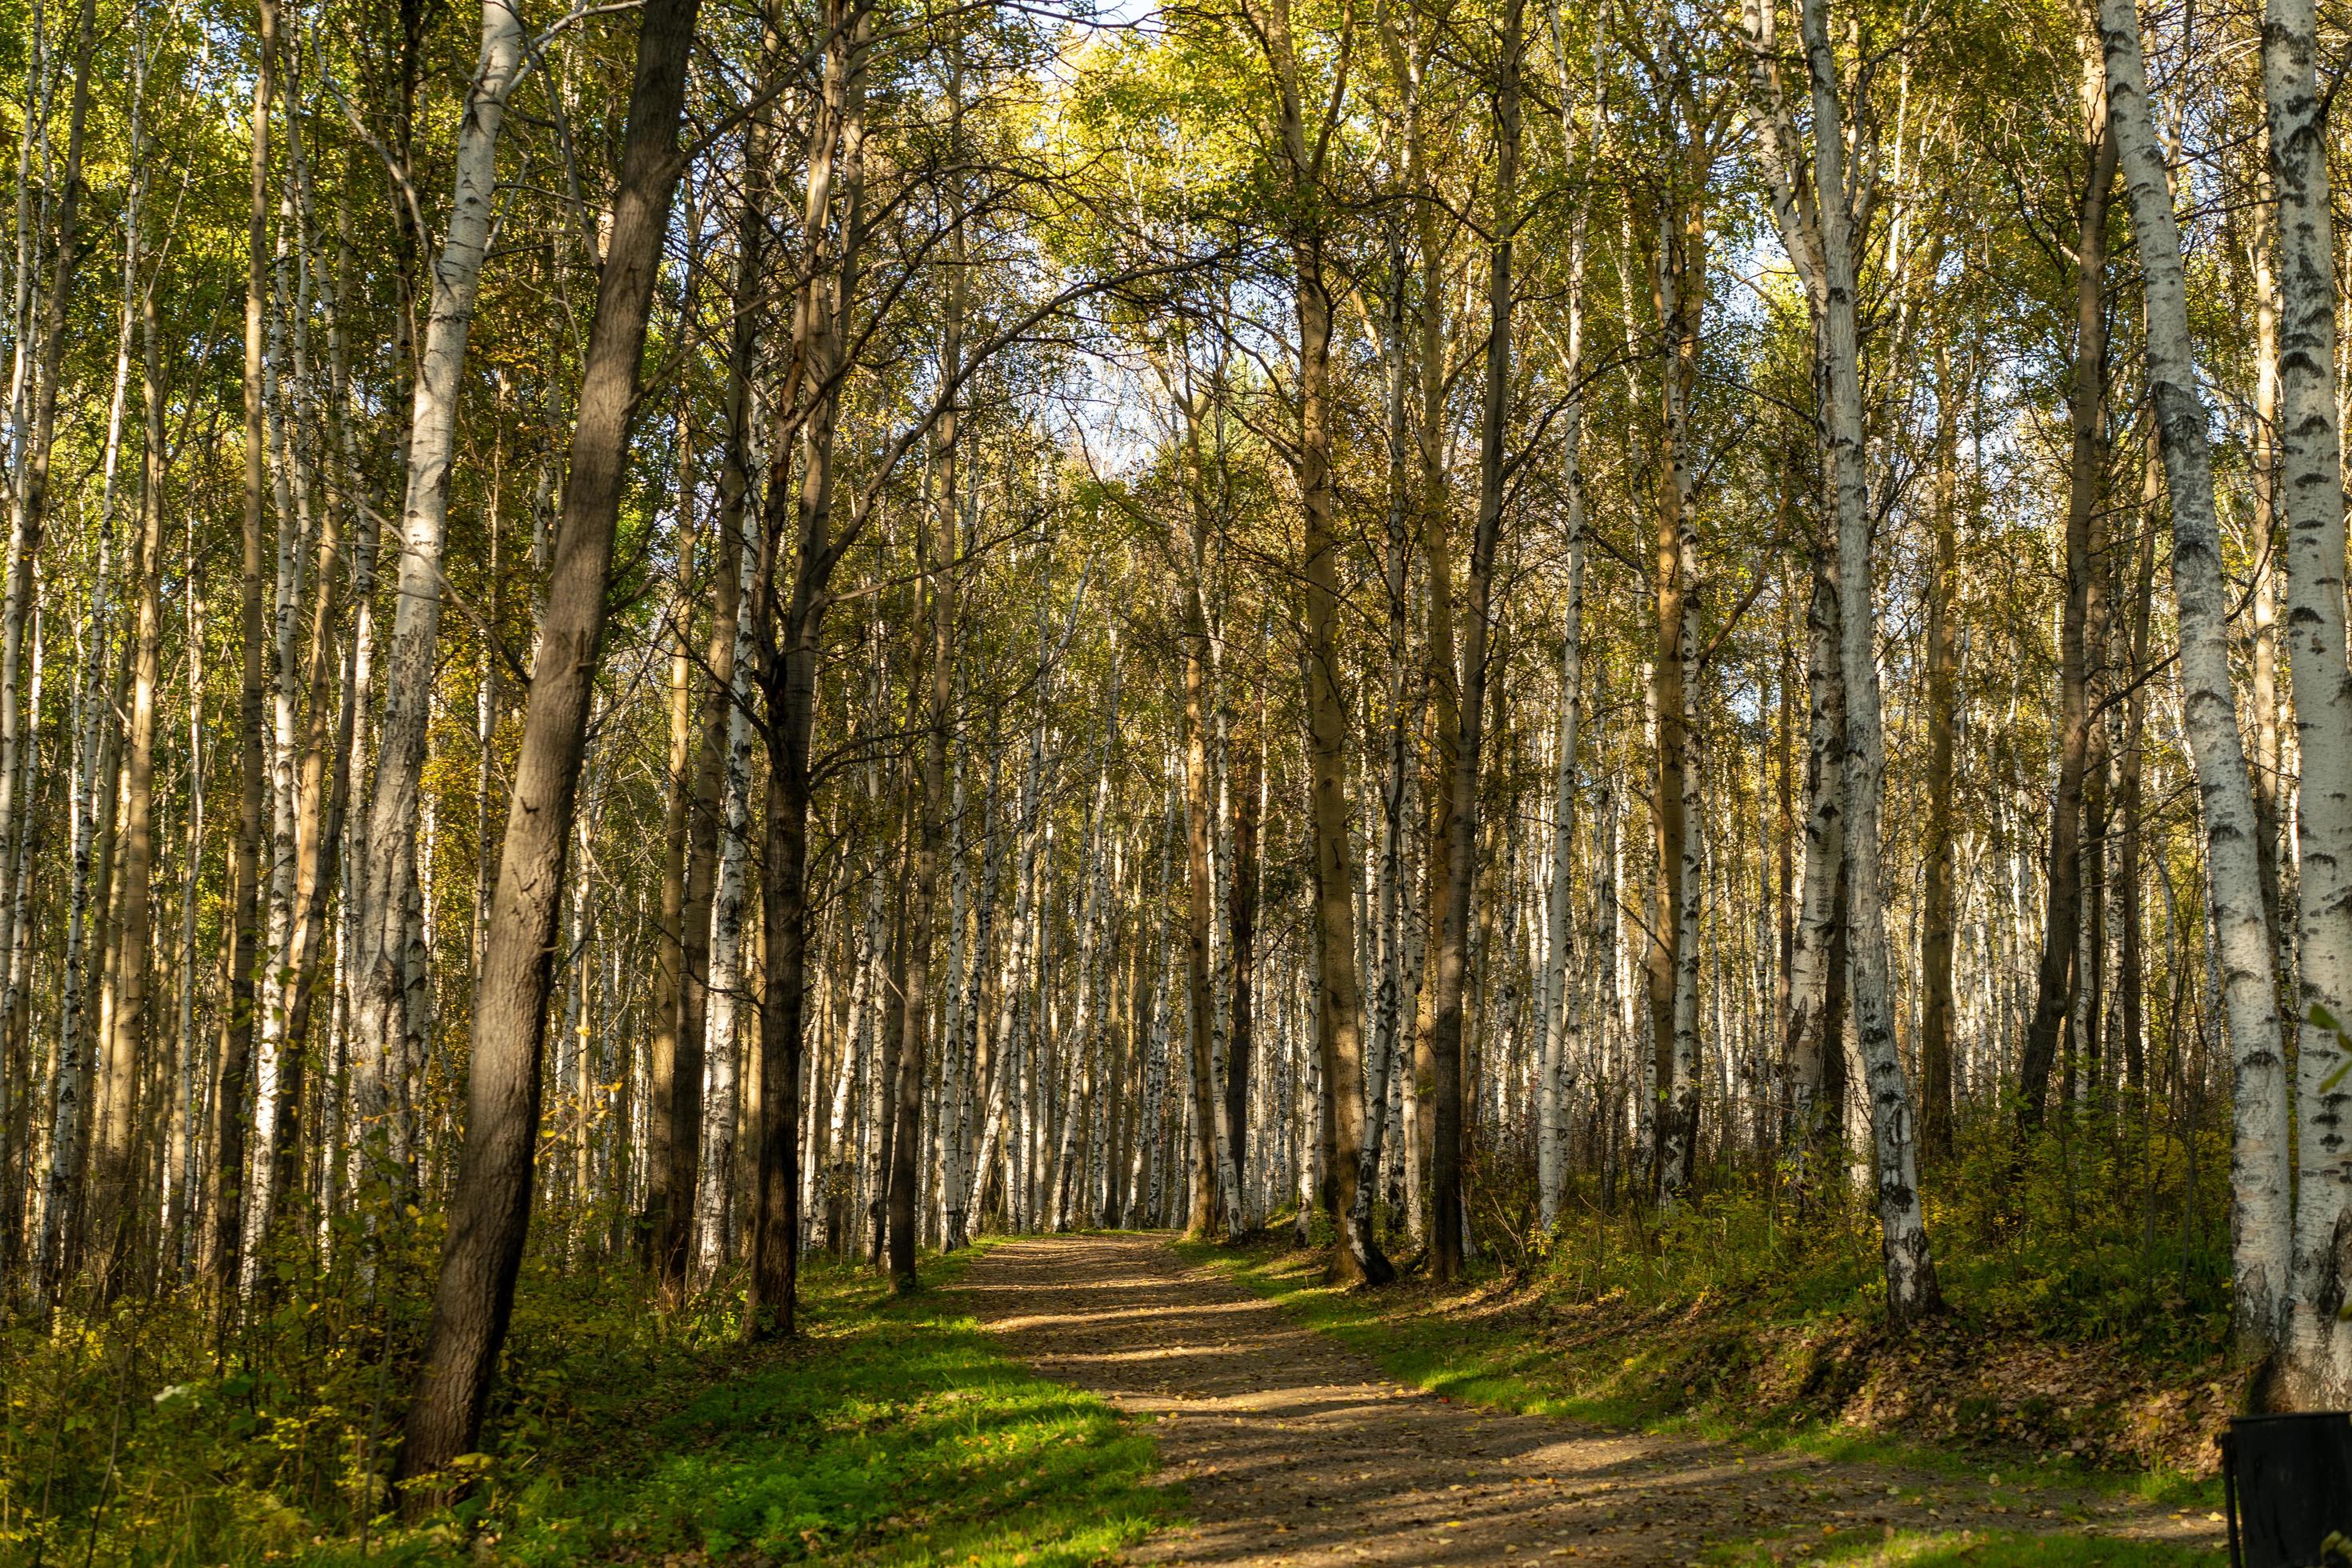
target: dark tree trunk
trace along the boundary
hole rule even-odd
[[[1246,1173],[1248,1105],[1254,1046],[1255,921],[1258,889],[1257,842],[1259,831],[1258,764],[1252,763],[1236,771],[1230,786],[1234,798],[1234,863],[1230,886],[1229,928],[1232,949],[1232,1015],[1225,1087],[1226,1120],[1232,1142],[1231,1158],[1237,1177]],[[1244,1215],[1234,1215],[1232,1223],[1243,1223]]]
[[[541,1058],[567,852],[605,619],[615,525],[625,488],[632,411],[677,169],[676,145],[699,0],[649,0],[642,15],[622,166],[584,364],[574,434],[493,904],[493,916],[475,1009],[466,1131],[415,1400],[406,1421],[394,1479],[425,1478],[476,1447],[528,1231],[541,1088]],[[415,1507],[430,1504],[435,1488],[414,1489]]]
[[[226,1292],[239,1268],[242,1238],[247,1089],[256,1007],[254,977],[258,895],[258,856],[264,813],[262,511],[267,487],[263,399],[264,311],[269,288],[268,226],[269,118],[278,15],[277,0],[257,0],[258,47],[252,110],[244,374],[245,444],[239,637],[241,658],[238,713],[240,786],[237,832],[231,856],[227,994],[215,1105],[214,1162],[206,1194],[204,1268]]]
[[[1215,1089],[1211,1045],[1212,1005],[1211,948],[1214,896],[1210,855],[1212,805],[1207,761],[1205,678],[1209,636],[1202,608],[1205,518],[1198,523],[1192,545],[1192,580],[1186,591],[1182,694],[1187,892],[1186,961],[1188,1046],[1191,1062],[1192,1143],[1186,1236],[1207,1237],[1216,1227],[1218,1152],[1215,1145]]]
[[[2090,174],[2078,212],[2075,356],[2068,395],[2072,437],[2069,496],[2064,534],[2066,590],[2060,633],[2061,691],[2059,763],[2049,846],[2043,945],[2037,970],[2035,1005],[2023,1047],[2018,1113],[2021,1127],[2029,1133],[2041,1128],[2060,1036],[2072,1012],[2081,917],[2084,784],[2091,742],[2090,662],[2096,646],[2094,596],[2100,597],[2091,548],[2095,516],[2105,488],[2107,446],[2105,431],[2106,323],[2104,291],[2106,222],[2116,163],[2113,140],[2103,128],[2095,132]]]
[[[115,996],[105,1040],[105,1081],[118,1087],[109,1125],[101,1125],[94,1191],[105,1223],[93,1237],[100,1249],[95,1273],[102,1295],[113,1295],[129,1282],[136,1214],[136,1147],[130,1112],[147,1035],[153,854],[153,765],[160,665],[160,552],[165,453],[160,353],[152,289],[147,293],[144,364],[146,441],[141,518],[133,564],[136,601],[130,728],[125,764],[120,893],[110,902],[115,927],[109,966]]]
[[[933,938],[939,879],[946,832],[948,749],[952,713],[958,579],[959,415],[952,404],[938,418],[932,449],[934,513],[929,529],[918,523],[917,553],[930,593],[929,684],[925,710],[911,897],[913,913],[907,948],[905,1037],[895,1089],[895,1131],[888,1204],[890,1272],[900,1292],[916,1289],[917,1215],[921,1176],[923,1088],[929,1064]],[[949,237],[950,273],[940,353],[940,385],[952,390],[961,378],[967,280],[964,235],[960,220]],[[961,80],[951,62],[949,82],[956,129],[961,127]],[[939,1112],[943,1120],[958,1113],[943,1094]],[[937,1058],[948,1060],[945,1041]]]
[[[1953,601],[1959,585],[1957,560],[1957,415],[1959,389],[1952,384],[1949,353],[1938,355],[1939,418],[1937,445],[1933,563],[1928,585],[1927,671],[1929,752],[1926,798],[1927,818],[1922,961],[1924,989],[1920,1056],[1922,1142],[1927,1152],[1939,1157],[1952,1152],[1953,1051],[1956,1017],[1953,969],[1957,907],[1955,815],[1956,727],[1958,713],[1958,620]]]
[[[1465,1000],[1468,979],[1469,926],[1476,888],[1480,773],[1486,714],[1491,593],[1506,481],[1504,449],[1510,402],[1512,255],[1520,119],[1518,78],[1522,10],[1519,0],[1508,0],[1495,110],[1497,128],[1494,237],[1489,255],[1487,347],[1477,510],[1465,588],[1466,605],[1448,873],[1451,882],[1436,957],[1433,1049],[1436,1080],[1434,1144],[1432,1180],[1431,1273],[1441,1283],[1459,1279],[1464,1263],[1462,1162],[1464,1137],[1463,1053]]]
[[[783,464],[774,465],[766,494],[761,559],[751,591],[769,780],[761,871],[768,951],[762,990],[751,1277],[742,1327],[746,1341],[793,1335],[801,1232],[798,1137],[806,1021],[808,816],[813,785],[809,769],[819,643],[832,572],[849,539],[835,533],[833,448],[839,403],[841,316],[855,290],[862,174],[864,49],[872,22],[864,0],[832,0],[825,14],[828,32],[823,94],[812,132],[803,228],[813,253],[793,311],[793,363],[778,405],[776,450],[787,450],[803,390],[808,399],[797,495]],[[791,598],[780,606],[776,588],[785,523],[797,518]]]

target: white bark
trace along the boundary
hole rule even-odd
[[[2352,1028],[2352,668],[2347,668],[2345,610],[2346,524],[2337,398],[2335,247],[2324,102],[2315,76],[2316,21],[2313,0],[2268,0],[2262,52],[2280,246],[2278,486],[2287,518],[2287,642],[2299,752],[2297,925],[2301,1009]],[[2352,1095],[2338,1069],[2343,1051],[2321,1048],[2335,1034],[2317,1028],[2304,1034],[2294,1094],[2301,1121],[2291,1267],[2292,1302],[2285,1328],[2290,1394],[2306,1408],[2340,1407],[2352,1394],[2352,1330],[2332,1310],[2344,1289],[2338,1236],[2352,1195],[2352,1145],[2346,1122]],[[2240,1277],[2236,1306],[2242,1329],[2258,1344],[2270,1334],[2264,1292],[2274,1282]]]
[[[29,19],[30,62],[14,187],[16,224],[15,271],[9,324],[14,342],[7,405],[10,521],[5,571],[5,612],[0,612],[0,841],[20,864],[27,858],[34,814],[18,806],[32,776],[38,726],[24,724],[25,713],[39,714],[37,701],[20,707],[19,691],[27,621],[39,614],[34,574],[37,521],[26,516],[28,468],[33,434],[28,426],[33,391],[35,323],[45,316],[34,218],[44,204],[30,197],[34,148],[40,144],[46,164],[47,125],[53,100],[54,79],[44,7],[35,0]],[[0,905],[0,950],[15,954],[23,944],[26,900],[21,895]],[[10,1007],[0,1018],[14,1016],[14,990],[23,983],[12,973]]]
[[[385,689],[356,925],[355,1109],[364,1141],[398,1142],[397,1130],[385,1127],[400,1087],[392,1080],[406,1051],[407,901],[404,885],[409,879],[430,712],[441,601],[441,563],[446,529],[448,485],[466,349],[483,264],[495,222],[496,154],[509,93],[524,61],[523,26],[516,0],[484,0],[478,58],[458,128],[453,200],[444,243],[433,264],[425,329],[418,358],[407,438],[394,624],[385,655]]]
[[[301,380],[283,375],[288,315],[299,305],[288,298],[286,212],[282,207],[276,265],[276,299],[264,360],[264,394],[274,501],[278,522],[271,647],[274,658],[268,675],[268,783],[270,817],[263,973],[257,1011],[258,1031],[253,1066],[253,1115],[249,1138],[250,1174],[244,1190],[239,1289],[248,1295],[257,1283],[278,1198],[278,1158],[294,946],[297,855],[297,706],[301,682],[296,632],[310,528],[308,516],[310,486],[284,406]]]
[[[994,1158],[1002,1112],[1003,1065],[1000,1053],[991,1049],[986,1082],[981,1082],[983,985],[994,957],[994,915],[1002,877],[1002,832],[1001,752],[991,756],[979,896],[974,917],[973,948],[962,1010],[963,1038],[959,1052],[972,1077],[967,1123],[961,1131],[956,1177],[946,1196],[950,1247],[963,1244],[976,1217],[972,1213],[985,1182],[989,1163]]]
[[[1580,484],[1570,490],[1570,552],[1554,796],[1554,836],[1547,912],[1547,944],[1541,1003],[1543,1031],[1538,1073],[1538,1220],[1547,1234],[1559,1226],[1564,1185],[1569,1113],[1567,1089],[1577,1025],[1568,986],[1572,933],[1575,784],[1580,678],[1580,634],[1583,551]]]
[[[698,1267],[707,1280],[723,1267],[727,1257],[729,1203],[734,1172],[737,1043],[745,1003],[740,959],[744,920],[744,878],[749,825],[749,679],[752,658],[753,595],[747,593],[739,601],[724,770],[722,838],[713,895],[709,973],[708,1042],[705,1052],[704,1118],[695,1209]],[[741,544],[743,581],[751,582],[759,552],[757,510],[746,508]]]
[[[1582,602],[1585,559],[1585,492],[1581,463],[1583,345],[1587,205],[1580,202],[1570,226],[1566,332],[1560,369],[1567,402],[1560,420],[1567,540],[1559,704],[1555,742],[1554,837],[1547,910],[1546,963],[1540,996],[1541,1039],[1537,1084],[1538,1221],[1548,1235],[1559,1225],[1570,1132],[1569,1078],[1572,1074],[1578,1028],[1569,986],[1571,947],[1576,789],[1581,695]],[[1563,152],[1572,164],[1577,149],[1569,102],[1570,81],[1558,0],[1548,8],[1562,114]]]
[[[1826,387],[1826,433],[1837,519],[1843,671],[1847,702],[1845,771],[1852,1006],[1871,1111],[1876,1194],[1890,1316],[1898,1321],[1936,1310],[1939,1300],[1916,1181],[1916,1120],[1895,1037],[1880,860],[1879,816],[1885,762],[1877,663],[1872,525],[1860,376],[1853,202],[1843,166],[1845,125],[1824,0],[1802,0],[1801,23],[1815,127],[1813,163],[1825,289],[1821,351]]]
[[[2209,413],[2197,386],[2179,233],[2163,153],[2154,126],[2134,0],[2099,0],[2097,21],[2105,63],[2108,121],[2126,184],[2144,289],[2148,384],[2158,426],[2171,510],[2183,728],[2194,763],[2206,834],[2213,963],[2220,973],[2234,1071],[2232,1178],[2234,1254],[2242,1328],[2261,1319],[2261,1303],[2283,1293],[2281,1237],[2288,1233],[2287,1089],[2258,864],[2256,820],[2231,680],[2227,619],[2231,591],[2222,563],[2207,434]]]

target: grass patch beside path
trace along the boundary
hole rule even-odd
[[[2137,1498],[2158,1507],[2201,1511],[2221,1506],[2219,1481],[2195,1479],[2164,1469],[2105,1469],[2020,1450],[1957,1449],[1908,1441],[1781,1410],[1759,1410],[1734,1387],[1661,1389],[1657,1372],[1689,1351],[1669,1321],[1598,1346],[1569,1348],[1544,1333],[1538,1315],[1497,1284],[1444,1293],[1417,1279],[1378,1291],[1349,1290],[1326,1283],[1323,1254],[1261,1244],[1238,1248],[1181,1240],[1171,1243],[1187,1261],[1214,1268],[1261,1297],[1275,1300],[1299,1321],[1368,1356],[1400,1383],[1465,1403],[1624,1429],[1699,1436],[1769,1449],[1795,1449],[1824,1459],[1899,1465],[1981,1482],[1996,1475],[2003,1493],[2058,1489]],[[2020,1557],[1992,1555],[1996,1536],[1979,1531],[1967,1542],[1949,1542],[1958,1563],[2063,1568],[2095,1558],[2035,1555],[2056,1550],[2048,1537],[2018,1534]],[[2126,1563],[2123,1543],[2093,1540],[2106,1563]],[[2169,1563],[2208,1559],[2172,1548],[2147,1548]],[[1942,1561],[1926,1545],[1903,1563]]]
[[[804,1336],[795,1343],[748,1351],[717,1345],[650,1378],[581,1390],[579,1418],[538,1476],[519,1476],[508,1494],[491,1499],[469,1550],[518,1564],[818,1562],[867,1564],[1081,1565],[1102,1562],[1172,1516],[1172,1495],[1146,1483],[1154,1465],[1154,1444],[1095,1395],[1038,1378],[1003,1355],[952,1294],[965,1259],[926,1259],[926,1291],[903,1300],[866,1271],[820,1268],[803,1275]],[[462,1544],[447,1524],[375,1553],[380,1561],[439,1562]]]

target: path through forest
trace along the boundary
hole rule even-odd
[[[1108,1234],[1005,1243],[977,1259],[961,1286],[981,1320],[1042,1374],[1099,1392],[1127,1412],[1154,1416],[1165,1477],[1189,1484],[1192,1526],[1155,1536],[1131,1554],[1136,1563],[1246,1564],[1455,1563],[1580,1559],[1633,1564],[1687,1563],[1709,1546],[1775,1536],[1791,1560],[1888,1531],[2049,1530],[2217,1546],[2221,1529],[2201,1512],[2182,1516],[2137,1500],[2050,1489],[1994,1493],[1982,1472],[1968,1477],[1605,1429],[1458,1405],[1387,1380],[1371,1362],[1291,1321],[1276,1306],[1182,1260],[1152,1235]]]

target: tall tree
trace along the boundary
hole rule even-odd
[[[452,202],[441,247],[434,260],[424,333],[417,352],[406,442],[394,615],[384,662],[384,700],[378,724],[375,769],[353,914],[355,1110],[371,1158],[385,1167],[405,1162],[407,1110],[399,1101],[406,1068],[408,973],[420,777],[425,764],[441,609],[450,477],[467,349],[497,208],[497,153],[510,93],[525,64],[524,28],[516,0],[484,0],[478,60],[459,120]]]
[[[2188,318],[2186,273],[2163,151],[2155,129],[2134,0],[2099,0],[2096,15],[2107,122],[2128,195],[2142,277],[2149,394],[2160,438],[2171,516],[2183,716],[2201,808],[2214,939],[2213,963],[2221,976],[2233,1068],[2233,1268],[2240,1332],[2259,1344],[2270,1341],[2288,1281],[2284,1241],[2291,1236],[2287,1079],[2280,1037],[2269,931],[2262,902],[2254,807],[2231,681],[2227,617],[2230,592],[2222,563],[2207,431],[2210,416],[2198,384]]]
[[[623,498],[643,353],[677,174],[677,143],[700,0],[649,0],[641,16],[628,116],[574,430],[493,907],[493,924],[475,1008],[466,1135],[415,1398],[406,1417],[395,1473],[400,1479],[434,1476],[477,1445],[489,1385],[507,1328],[529,1224],[541,1089],[541,1070],[554,946],[595,674],[602,656],[615,529]]]
[[[2263,28],[2263,67],[2279,243],[2279,486],[2287,519],[2287,637],[2298,745],[2296,954],[2300,1008],[2315,1020],[2352,1018],[2352,665],[2347,665],[2345,601],[2346,525],[2338,393],[2335,237],[2326,142],[2326,104],[2318,89],[2316,14],[2311,0],[2267,0]],[[2343,1221],[2352,1204],[2352,1096],[2319,1037],[2308,1036],[2298,1058],[2294,1095],[2299,1112],[2290,1320],[2284,1329],[2292,1396],[2308,1409],[2340,1404],[2352,1396],[2352,1328],[2327,1306],[2344,1295]]]

